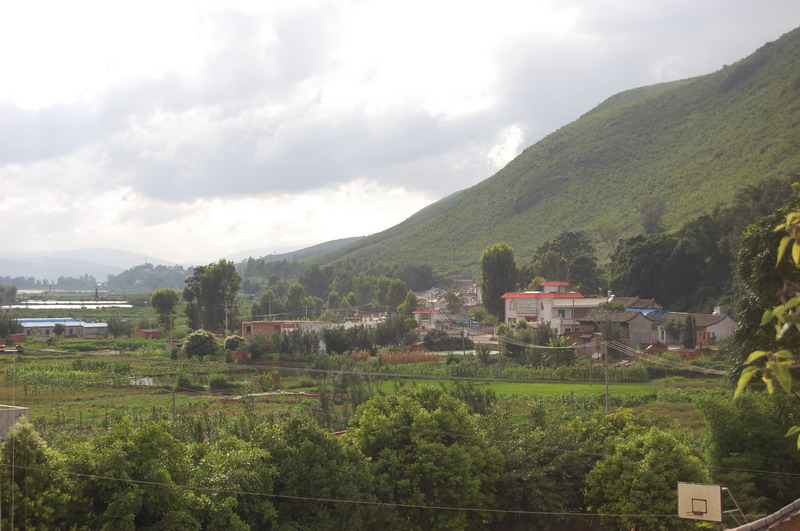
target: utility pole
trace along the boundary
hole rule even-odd
[[[605,414],[609,414],[609,393],[608,370],[608,345],[607,341],[604,341],[604,362],[605,384]]]

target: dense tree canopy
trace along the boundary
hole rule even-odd
[[[178,292],[170,288],[162,288],[153,292],[150,299],[151,305],[157,313],[159,323],[162,329],[169,330],[172,328],[173,319],[180,296]]]
[[[430,387],[402,390],[393,396],[379,396],[360,406],[352,422],[354,443],[374,465],[376,478],[388,487],[387,498],[394,503],[455,507],[491,507],[494,500],[494,484],[499,476],[503,462],[501,453],[488,442],[464,404],[446,394],[443,390]],[[402,513],[409,523],[425,528],[462,529],[479,518],[479,514],[453,511],[417,510],[408,509]]]
[[[183,291],[183,297],[186,302],[186,313],[189,319],[189,324],[193,329],[202,328],[209,330],[223,329],[238,313],[236,295],[241,284],[241,277],[236,271],[234,264],[222,258],[218,263],[195,267],[193,274],[186,281],[186,285]]]
[[[481,287],[484,304],[487,310],[502,321],[505,316],[505,301],[501,298],[505,293],[515,291],[518,271],[512,248],[505,243],[496,243],[486,248],[480,258],[482,275]]]

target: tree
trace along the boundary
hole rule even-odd
[[[446,309],[449,314],[456,314],[460,313],[463,308],[463,298],[459,295],[451,290],[448,290],[445,296]]]
[[[293,318],[296,318],[303,309],[303,305],[304,289],[302,284],[298,283],[294,283],[290,285],[286,301],[287,310],[293,314]]]
[[[195,445],[197,465],[192,476],[192,485],[198,487],[193,500],[194,514],[199,518],[203,529],[251,530],[272,528],[277,511],[269,494],[273,493],[273,484],[275,473],[275,462],[267,451],[233,436],[229,435],[219,439]],[[249,493],[259,493],[263,495],[255,496]]]
[[[386,520],[386,509],[366,504],[349,504],[311,500],[297,498],[340,499],[359,501],[375,501],[376,486],[363,455],[352,445],[342,444],[338,438],[329,435],[310,419],[291,417],[275,424],[261,424],[253,435],[253,443],[270,457],[276,468],[273,489],[277,496],[272,500],[277,510],[277,528],[306,529],[364,529],[380,527],[380,520]]]
[[[483,302],[487,310],[503,322],[505,316],[505,301],[501,298],[505,293],[514,291],[518,272],[512,248],[507,243],[496,243],[486,248],[481,256],[482,281],[481,285]]]
[[[186,285],[184,289],[183,296],[186,303],[186,313],[189,318],[192,328],[202,327],[207,330],[216,330],[226,328],[229,320],[238,314],[238,308],[236,302],[236,296],[242,281],[241,276],[237,273],[233,262],[221,259],[218,263],[195,267],[192,276],[186,279]]]
[[[375,341],[378,345],[385,346],[403,346],[412,344],[419,340],[419,335],[416,321],[412,318],[399,315],[398,316],[389,318],[379,323],[375,328]]]
[[[184,444],[169,433],[165,424],[153,422],[135,428],[127,418],[102,432],[74,446],[74,451],[68,457],[68,469],[75,479],[74,494],[78,501],[73,504],[76,511],[82,511],[78,524],[93,529],[137,529],[148,528],[171,529],[196,529],[200,527],[191,510],[192,491],[181,486],[188,484],[193,470]],[[132,481],[109,481],[108,478],[118,478]]]
[[[536,255],[540,256],[552,250],[559,255],[571,261],[579,256],[586,255],[594,255],[595,251],[592,240],[587,233],[580,231],[565,231],[556,236],[553,241],[547,241],[540,246],[537,250]]]
[[[224,346],[225,350],[230,351],[236,351],[240,349],[245,343],[245,339],[238,335],[232,335],[225,338],[224,342]]]
[[[61,336],[65,333],[66,329],[65,325],[62,323],[56,323],[53,328],[53,331],[55,335],[60,337]]]
[[[387,289],[386,300],[387,311],[396,311],[399,306],[403,303],[409,290],[405,282],[399,279],[393,279],[390,283]]]
[[[206,357],[212,357],[217,354],[218,348],[218,343],[216,338],[213,333],[205,330],[197,330],[188,335],[184,341],[183,350],[188,358],[199,358],[201,362]]]
[[[150,300],[151,305],[157,314],[159,323],[162,329],[167,330],[172,330],[172,318],[175,313],[180,296],[178,292],[170,288],[163,288],[157,290],[152,293]]]
[[[685,323],[682,334],[682,343],[683,347],[687,349],[691,349],[695,348],[696,344],[697,336],[697,331],[694,318],[689,314],[686,318]]]
[[[281,314],[285,312],[286,308],[283,300],[277,297],[273,290],[268,288],[260,293],[258,300],[254,302],[251,308],[251,318],[254,320],[268,320],[273,319],[275,315]]]
[[[413,313],[420,305],[419,300],[413,292],[409,290],[406,294],[405,299],[402,304],[399,305],[397,309],[398,314],[403,316],[410,317]]]
[[[246,348],[253,360],[258,360],[274,351],[274,342],[273,337],[265,334],[253,334],[246,342]]]
[[[328,290],[329,278],[325,271],[317,264],[313,264],[299,276],[299,281],[303,287],[306,294],[313,296],[323,298]]]
[[[122,318],[115,314],[111,316],[107,319],[108,332],[113,338],[117,338],[123,335],[130,336],[133,331],[133,323],[128,319]]]
[[[596,258],[592,255],[584,254],[573,258],[569,263],[568,272],[566,280],[580,292],[585,295],[593,295],[601,293],[604,285],[604,282],[598,268]]]
[[[736,400],[707,396],[696,403],[706,422],[706,436],[709,464],[718,470],[715,480],[731,489],[747,514],[769,513],[783,507],[797,498],[796,479],[781,472],[800,470],[800,454],[797,450],[796,441],[785,436],[788,424],[800,422],[800,411],[791,396],[781,395],[768,396],[764,393],[748,392],[737,396]]]
[[[762,350],[755,350],[743,361],[746,366],[741,371],[734,397],[739,397],[752,378],[760,373],[769,393],[774,393],[778,386],[787,394],[797,399],[800,395],[794,387],[793,377],[790,370],[800,343],[800,271],[800,183],[794,183],[792,187],[794,194],[782,209],[761,220],[761,226],[753,226],[743,240],[742,249],[746,249],[748,244],[761,251],[744,266],[740,272],[747,281],[744,286],[750,296],[749,300],[742,301],[740,308],[746,316],[764,304],[769,292],[768,288],[783,280],[783,286],[777,293],[782,304],[764,310],[759,327],[771,325],[776,333],[764,335],[761,330],[752,328],[755,318],[733,333],[751,344],[759,342]],[[766,266],[763,262],[775,255],[776,274],[765,274]],[[800,425],[793,425],[786,435],[797,435],[800,449]],[[778,217],[778,224],[769,234],[764,225]],[[782,261],[788,250],[790,254],[790,260]],[[764,253],[764,239],[768,245]]]
[[[68,528],[65,524],[71,504],[76,502],[70,494],[71,490],[70,480],[64,473],[64,458],[60,453],[50,448],[27,420],[24,418],[10,429],[6,440],[2,446],[2,462],[3,466],[0,470],[0,491],[2,495],[0,503],[4,510],[1,523],[8,528],[23,529],[41,529]],[[5,509],[14,506],[12,526],[10,521],[11,514]]]
[[[604,514],[629,514],[638,516],[608,517],[608,521],[626,529],[633,527],[668,530],[695,527],[693,522],[683,522],[677,519],[665,520],[658,517],[640,516],[647,513],[659,515],[674,513],[677,502],[676,486],[679,481],[703,483],[709,481],[709,475],[701,460],[693,454],[688,447],[671,434],[657,427],[652,427],[645,431],[620,437],[612,442],[614,452],[599,461],[586,477],[586,500],[591,510]]]
[[[14,285],[0,285],[0,304],[12,304],[15,302],[17,291],[17,287]]]
[[[23,328],[16,319],[11,318],[8,313],[0,312],[0,338],[6,338],[8,335],[23,332]]]
[[[557,252],[551,249],[538,257],[533,263],[532,268],[535,276],[540,276],[548,280],[555,281],[562,281],[566,279],[568,275],[569,262],[566,258]]]
[[[448,395],[441,389],[430,387],[405,388],[390,396],[376,396],[360,406],[351,422],[351,435],[353,442],[373,465],[373,472],[382,489],[383,501],[391,503],[453,507],[491,508],[495,503],[494,489],[503,465],[503,456],[486,438],[464,403]],[[463,529],[481,525],[483,516],[474,512],[445,511],[408,508],[401,513],[407,523],[395,527],[419,526],[424,529]]]

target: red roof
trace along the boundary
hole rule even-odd
[[[524,298],[547,299],[557,299],[584,298],[582,294],[573,292],[571,293],[553,293],[531,292],[526,293],[507,293],[500,297],[505,299],[516,298]]]
[[[560,281],[545,281],[541,282],[541,285],[546,286],[568,286],[569,284],[568,282]]]

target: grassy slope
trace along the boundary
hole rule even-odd
[[[537,245],[565,230],[583,230],[590,233],[609,224],[626,236],[642,232],[637,208],[642,199],[657,195],[668,208],[664,221],[668,229],[675,229],[688,220],[730,201],[736,189],[769,178],[797,174],[800,160],[800,30],[796,30],[764,46],[748,58],[706,76],[626,91],[608,99],[578,120],[559,129],[525,151],[495,175],[473,187],[450,196],[430,206],[395,227],[318,258],[317,262],[328,263],[349,257],[403,263],[429,263],[441,274],[476,273],[480,253],[489,244],[503,240],[513,245],[519,262],[528,262]]]

